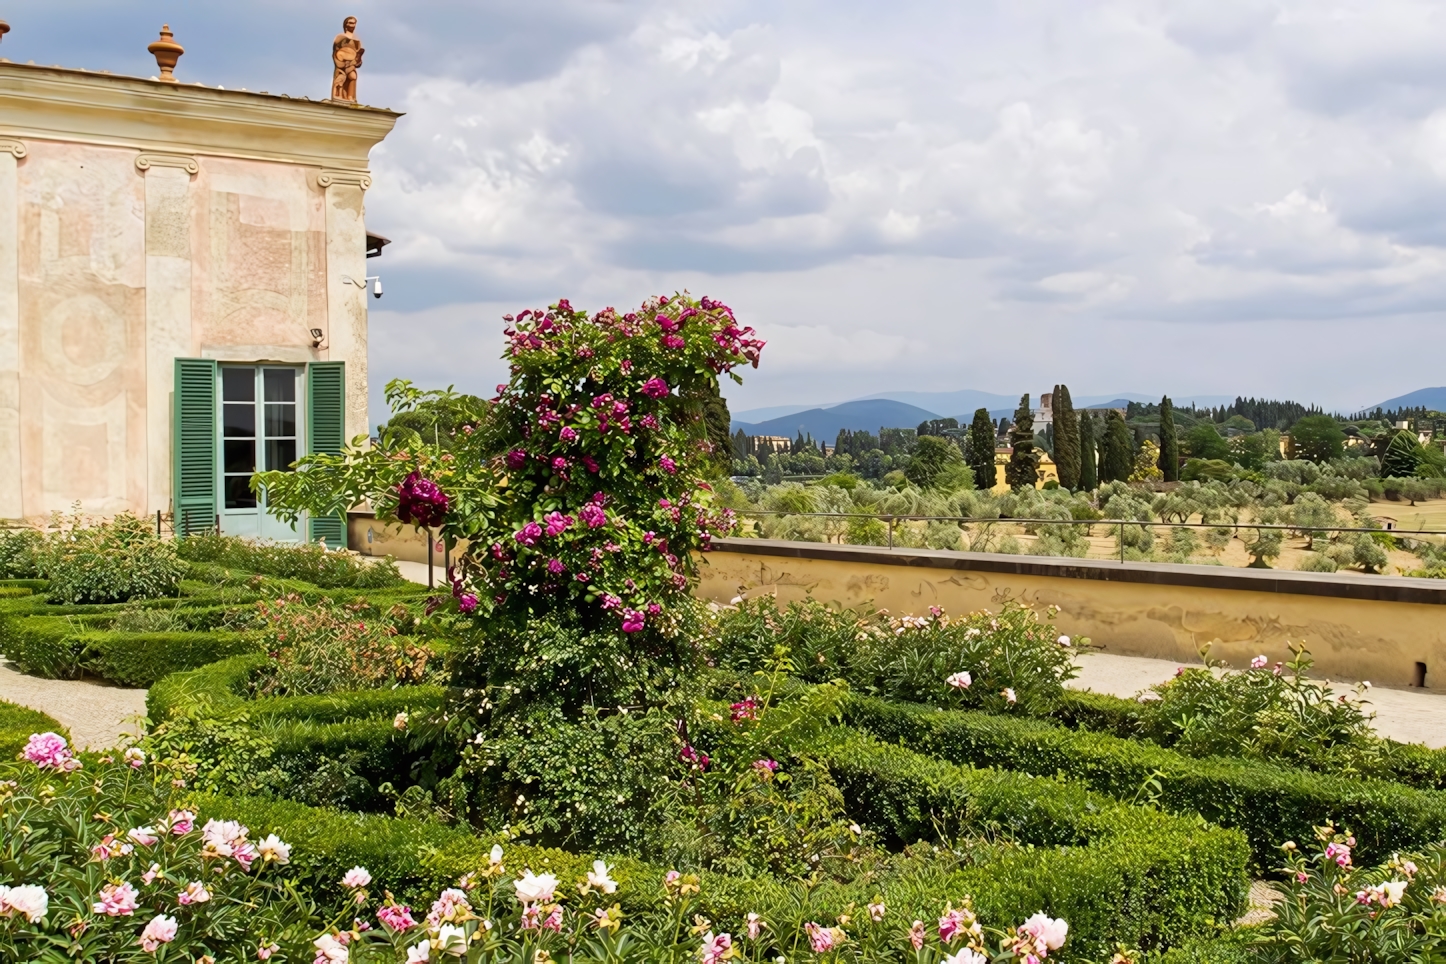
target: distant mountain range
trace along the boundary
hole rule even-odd
[[[947,413],[964,425],[972,420],[974,411],[981,407],[988,409],[993,419],[1009,416],[1017,409],[1019,397],[970,390],[952,392],[892,392],[832,405],[775,406],[741,411],[733,414],[732,431],[741,429],[748,435],[797,436],[800,432],[831,444],[841,429],[864,430],[877,433],[881,427],[913,428],[923,421],[943,417],[940,413]],[[1074,399],[1077,408],[1122,408],[1130,401],[1158,401],[1156,397],[1130,393],[1084,396]],[[1223,405],[1234,400],[1228,396],[1196,396],[1174,400],[1177,405]],[[1031,396],[1031,404],[1038,406],[1038,396]]]
[[[1446,387],[1422,388],[1421,389],[1365,407],[1363,411],[1370,412],[1378,408],[1388,411],[1403,408],[1422,408],[1438,411],[1446,411]]]

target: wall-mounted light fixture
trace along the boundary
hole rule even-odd
[[[379,276],[367,276],[364,281],[358,281],[344,274],[341,279],[343,283],[354,285],[365,290],[369,281],[371,284],[373,296],[378,299],[381,298],[383,293],[381,281]]]
[[[312,338],[312,348],[321,348],[324,337],[323,330],[319,328],[313,328],[309,330]]]

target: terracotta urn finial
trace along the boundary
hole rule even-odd
[[[3,36],[11,30],[10,25],[6,22],[0,19],[0,40],[3,40]]]
[[[160,72],[159,81],[171,83],[178,83],[172,72],[184,51],[183,47],[174,41],[172,32],[167,24],[161,28],[159,39],[148,46],[147,51],[154,55]]]

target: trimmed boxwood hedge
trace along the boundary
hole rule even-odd
[[[935,837],[936,818],[953,827],[1008,826],[1025,846],[998,859],[964,870],[931,868],[927,863],[914,872],[847,884],[826,882],[813,888],[771,880],[704,874],[699,911],[731,930],[751,911],[779,921],[826,920],[881,893],[897,922],[936,917],[945,901],[970,895],[985,922],[1004,927],[1041,910],[1070,921],[1069,958],[1108,953],[1118,939],[1145,948],[1162,947],[1208,931],[1240,912],[1247,887],[1248,847],[1240,834],[1120,803],[1055,780],[971,770],[853,735],[826,752],[827,761],[868,824],[896,842]],[[365,865],[381,887],[420,904],[461,875],[485,866],[488,843],[463,831],[428,822],[318,810],[287,802],[243,798],[214,800],[212,815],[244,821],[258,834],[276,832],[293,845],[292,864],[309,884],[328,894],[350,866]],[[664,869],[624,857],[612,861],[625,913],[659,908]],[[583,876],[591,858],[557,850],[514,845],[507,848],[507,864],[515,874],[525,867],[557,874],[565,889]]]
[[[1159,804],[1172,812],[1200,815],[1216,824],[1242,829],[1250,841],[1258,869],[1278,866],[1280,844],[1288,839],[1311,840],[1314,827],[1330,820],[1356,834],[1363,861],[1385,860],[1393,851],[1446,840],[1446,793],[1414,789],[1390,781],[1347,778],[1236,758],[1194,758],[1148,743],[1098,733],[1068,730],[1042,721],[891,703],[872,698],[851,696],[845,706],[844,721],[881,738],[952,761],[1032,773],[1064,776],[1122,800],[1145,798],[1148,781],[1159,780]]]
[[[48,715],[33,709],[4,701],[0,701],[0,759],[11,759],[25,746],[31,734],[50,731],[69,739],[68,730]]]
[[[151,687],[147,695],[148,716],[155,723],[163,722],[185,711],[190,705],[205,704],[209,715],[219,715],[244,711],[250,720],[282,722],[289,721],[316,725],[373,719],[384,720],[389,728],[397,711],[427,711],[440,706],[444,690],[435,686],[410,686],[319,695],[266,697],[252,700],[245,697],[246,686],[256,671],[266,663],[266,656],[258,654],[237,656],[207,665],[194,671],[172,674]]]
[[[154,632],[134,633],[89,630],[84,622],[94,617],[65,617],[35,616],[6,620],[0,633],[0,650],[25,673],[46,678],[72,679],[91,674],[126,686],[145,687],[174,672],[195,668],[234,655],[259,651],[262,641],[253,634],[225,632]]]

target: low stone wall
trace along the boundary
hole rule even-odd
[[[1110,653],[1197,662],[1200,646],[1212,644],[1211,654],[1239,667],[1261,652],[1273,661],[1289,658],[1288,643],[1303,642],[1314,656],[1318,675],[1398,686],[1446,687],[1446,581],[1354,574],[1328,574],[900,549],[743,539],[720,539],[702,560],[699,596],[724,603],[741,593],[775,592],[783,603],[810,596],[836,606],[885,608],[895,613],[920,613],[935,605],[954,613],[997,608],[1009,599],[1058,608],[1060,631],[1090,638]]]
[[[428,561],[428,539],[412,526],[378,521],[371,511],[350,511],[348,515],[348,548],[361,554],[380,557],[389,555],[400,561],[423,563]],[[440,569],[444,563],[444,552],[439,548],[434,548],[433,563]],[[464,540],[460,545],[464,549],[467,544]]]

